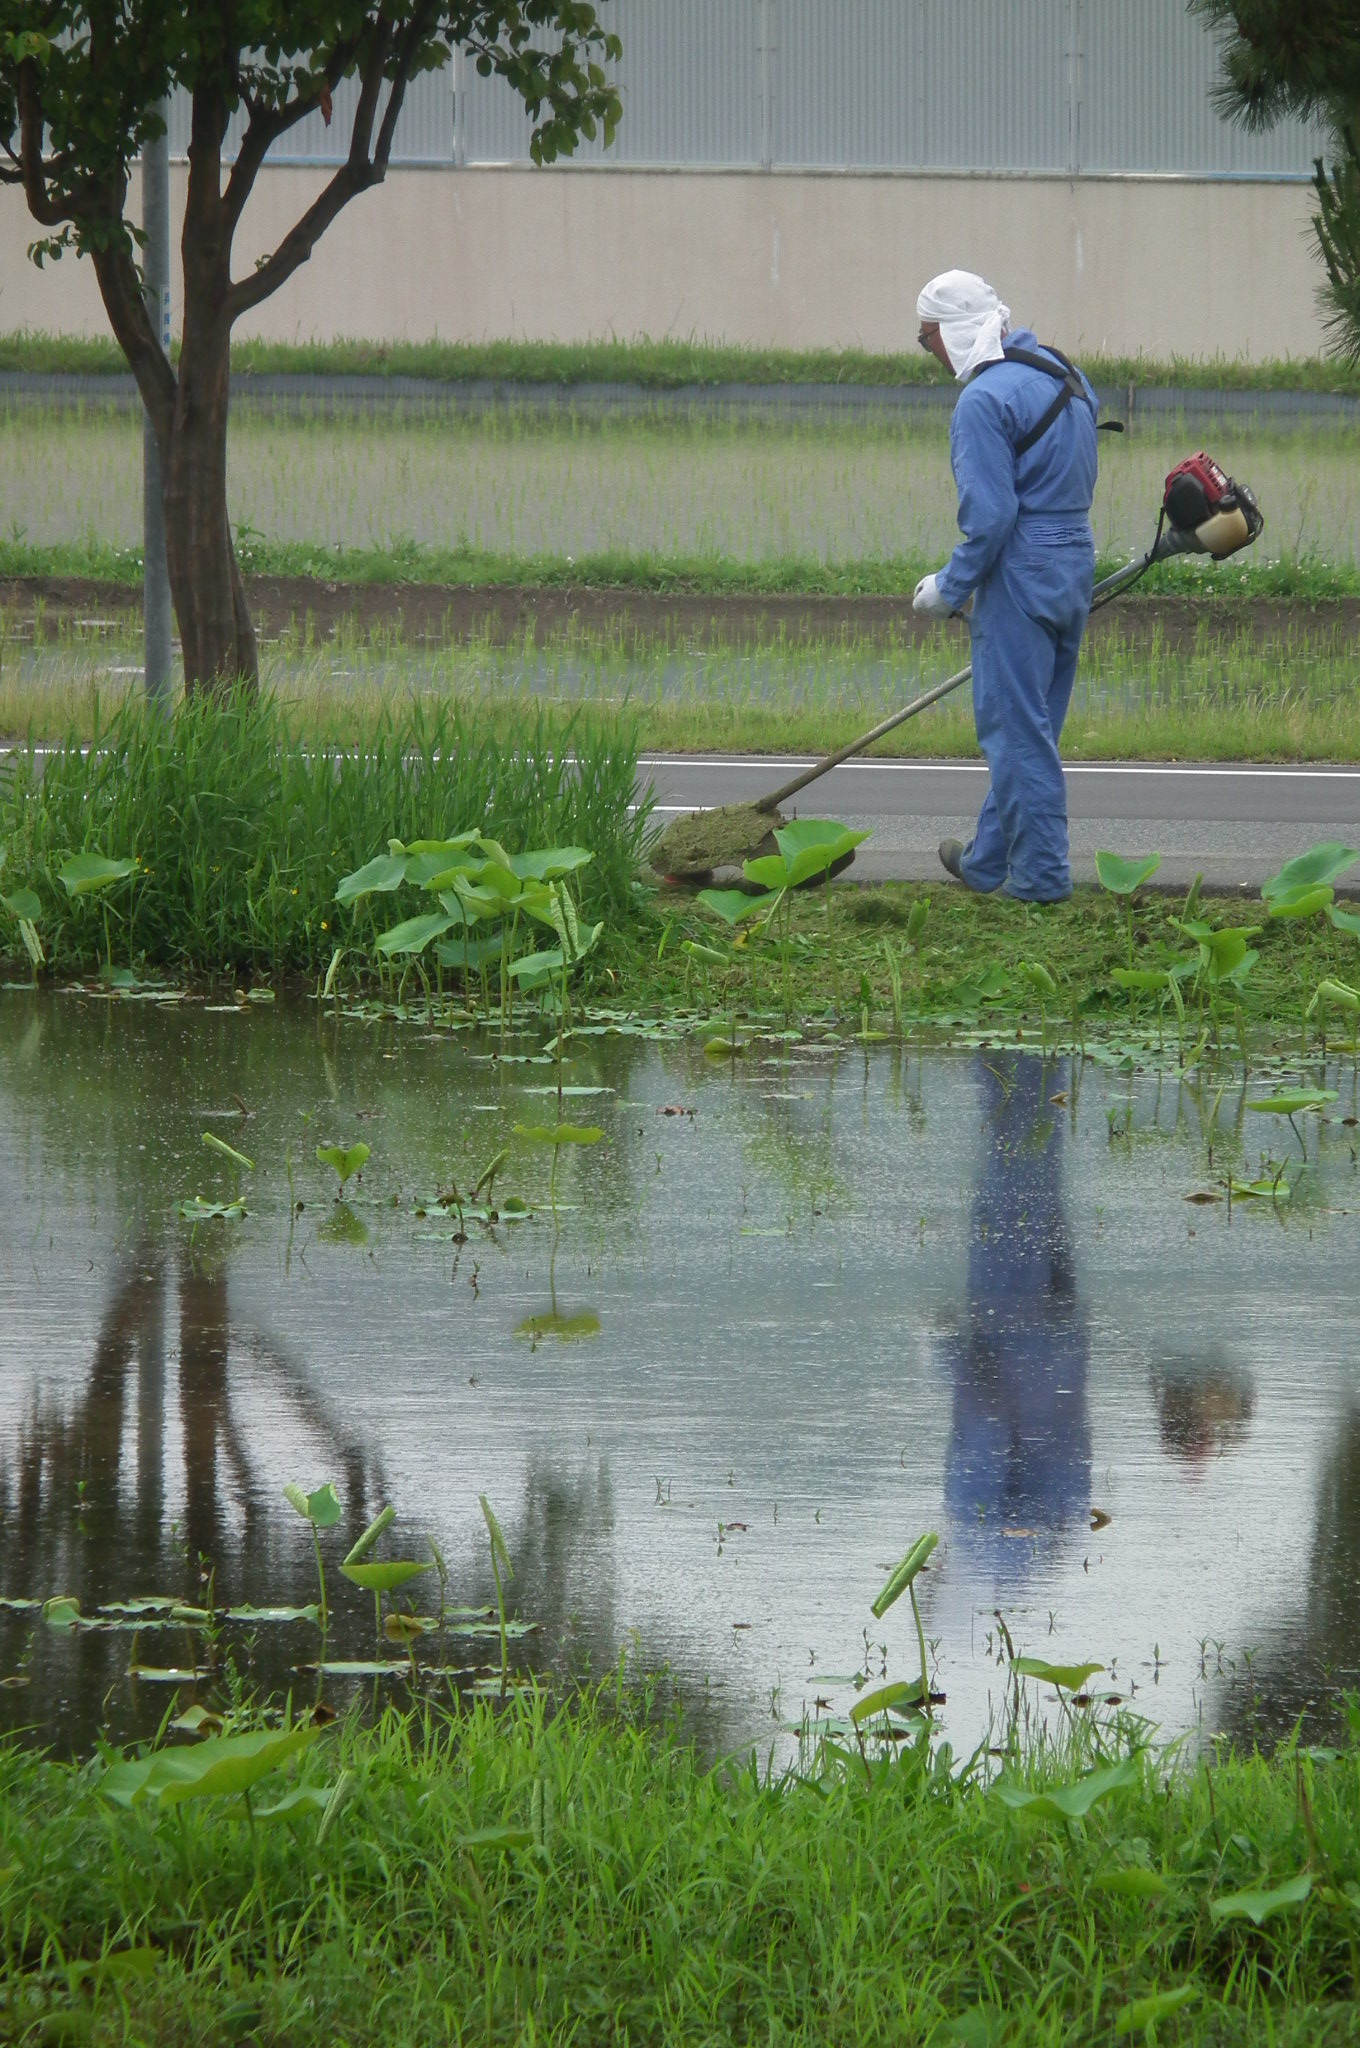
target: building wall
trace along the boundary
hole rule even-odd
[[[954,264],[983,271],[1022,320],[1066,347],[1106,353],[1251,361],[1317,353],[1322,337],[1314,298],[1320,274],[1309,231],[1311,189],[1297,182],[1160,178],[559,169],[504,167],[393,169],[384,186],[352,203],[296,276],[237,331],[279,340],[690,337],[791,348],[830,346],[899,349],[915,341],[915,293],[928,275]],[[15,188],[0,187],[0,331],[107,332],[91,266],[68,256],[39,272],[24,255],[36,231]],[[301,164],[264,169],[237,236],[237,274],[280,239],[329,174]],[[172,166],[172,205],[181,214],[185,170]]]

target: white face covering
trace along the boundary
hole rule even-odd
[[[940,274],[927,284],[918,297],[918,316],[921,321],[938,323],[943,344],[958,381],[965,382],[983,363],[1003,359],[1002,337],[1010,325],[1010,309],[1000,301],[994,289],[976,274],[955,269]]]

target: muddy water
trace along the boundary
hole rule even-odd
[[[345,1519],[323,1538],[335,1612],[331,1656],[396,1655],[375,1641],[371,1603],[336,1570],[353,1536],[384,1501],[398,1509],[388,1554],[445,1558],[450,1605],[479,1606],[493,1597],[479,1492],[496,1506],[515,1565],[514,1609],[541,1626],[516,1649],[542,1667],[607,1670],[620,1654],[672,1672],[707,1742],[767,1741],[798,1716],[845,1712],[856,1673],[911,1675],[916,1646],[906,1605],[875,1625],[868,1610],[888,1567],[923,1529],[941,1533],[922,1601],[951,1739],[971,1743],[1000,1697],[998,1608],[1019,1650],[1110,1667],[1101,1683],[1170,1730],[1270,1728],[1360,1682],[1360,1147],[1349,1063],[1328,1123],[1299,1119],[1313,1174],[1292,1206],[1184,1199],[1299,1149],[1291,1130],[1223,1095],[1211,1164],[1204,1136],[1212,1101],[1174,1083],[1005,1050],[929,1056],[808,1046],[716,1064],[691,1044],[599,1035],[578,1042],[563,1113],[605,1131],[599,1146],[563,1148],[551,1223],[547,1158],[511,1130],[558,1120],[550,1067],[495,1059],[493,1041],[273,1007],[109,1001],[0,995],[0,1594],[8,1601],[75,1595],[83,1608],[153,1594],[259,1606],[314,1598],[311,1542],[281,1488],[335,1481]],[[172,1687],[128,1667],[217,1671],[178,1686],[182,1705],[227,1681],[310,1687],[318,1634],[307,1624],[227,1627],[215,1649],[181,1629],[80,1630],[0,1609],[0,1714],[70,1747],[156,1725]],[[469,1184],[509,1144],[494,1196],[529,1201],[533,1220],[464,1229],[431,1198]],[[189,1226],[174,1213],[181,1198],[230,1199],[236,1169],[201,1142],[206,1130],[250,1156],[244,1220]],[[342,1209],[316,1144],[363,1139],[372,1156]],[[468,1668],[496,1653],[483,1638],[419,1655]],[[433,1576],[411,1587],[422,1611],[438,1605]]]

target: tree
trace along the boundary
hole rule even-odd
[[[418,73],[440,67],[460,45],[485,76],[497,72],[519,94],[534,125],[530,151],[540,164],[572,152],[580,136],[612,138],[621,103],[603,68],[621,47],[583,0],[236,0],[0,0],[0,180],[22,185],[31,214],[46,232],[30,252],[38,262],[70,250],[90,258],[109,319],[149,413],[160,454],[170,582],[190,691],[258,677],[256,645],[227,517],[226,470],[230,338],[234,322],[280,289],[352,198],[383,180],[408,82]],[[139,228],[126,216],[131,167],[144,142],[165,132],[160,103],[176,87],[191,95],[192,116],[183,238],[183,322],[177,366],[163,354],[144,302],[138,263]],[[333,93],[345,78],[358,79],[357,105],[347,157],[275,249],[245,276],[232,276],[232,239],[269,147],[315,109],[330,123]],[[234,163],[222,163],[228,121],[240,109],[245,121]]]
[[[1327,280],[1321,291],[1327,328],[1339,353],[1360,360],[1360,7],[1355,0],[1189,0],[1190,9],[1226,35],[1223,51],[1223,79],[1215,95],[1221,111],[1258,131],[1288,116],[1323,120],[1334,134],[1337,156],[1330,168],[1316,158],[1313,183],[1320,203],[1313,225]]]

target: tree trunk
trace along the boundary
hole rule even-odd
[[[186,333],[168,442],[162,449],[162,481],[169,579],[183,653],[186,693],[221,691],[243,683],[258,688],[258,650],[232,541],[227,503],[226,474],[229,361],[227,330],[194,348],[186,307]]]

